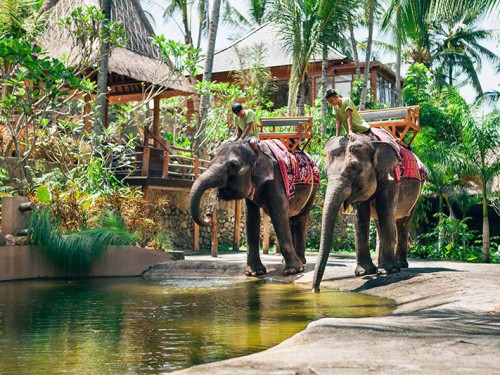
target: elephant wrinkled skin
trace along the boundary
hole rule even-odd
[[[248,143],[236,142],[225,142],[219,149],[210,166],[194,183],[190,195],[190,211],[196,223],[203,226],[211,225],[210,217],[202,218],[200,214],[200,200],[205,191],[212,188],[218,189],[218,198],[228,201],[232,200],[245,199],[246,209],[247,261],[246,275],[251,276],[260,276],[267,272],[261,261],[259,253],[260,223],[260,206],[269,215],[274,226],[282,254],[286,264],[283,275],[291,275],[304,271],[305,257],[306,227],[316,190],[316,186],[297,184],[294,195],[288,200],[277,161],[272,153],[264,142],[260,142],[260,149],[254,151]]]
[[[408,267],[407,258],[409,228],[422,187],[422,182],[416,179],[403,179],[398,183],[395,177],[394,169],[401,160],[397,149],[389,143],[372,141],[367,137],[358,134],[352,142],[346,137],[335,137],[330,139],[325,146],[326,158],[325,166],[328,178],[328,182],[323,212],[320,248],[313,279],[313,292],[318,292],[330,250],[336,217],[342,206],[353,205],[357,264],[355,272],[357,276],[380,273],[384,274],[396,272]],[[370,256],[369,239],[370,218],[374,219],[377,230],[378,269],[374,264]]]

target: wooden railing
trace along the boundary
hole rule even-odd
[[[196,156],[186,156],[190,150],[174,146],[167,146],[168,149],[158,148],[151,146],[136,146],[133,155],[134,160],[132,161],[131,166],[128,171],[121,173],[130,176],[155,177],[160,177],[164,179],[178,179],[194,181],[201,173],[207,169],[210,161],[202,159]]]

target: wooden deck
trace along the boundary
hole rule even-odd
[[[133,156],[133,161],[130,166],[117,173],[117,177],[127,184],[134,186],[141,186],[144,193],[146,194],[149,188],[162,190],[183,191],[189,191],[193,183],[197,176],[207,169],[209,161],[186,155],[190,155],[190,151],[182,148],[167,145],[166,149],[149,146],[136,146]]]

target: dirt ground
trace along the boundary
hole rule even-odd
[[[396,300],[397,307],[391,315],[379,317],[351,319],[345,318],[327,318],[311,322],[306,329],[278,345],[263,352],[219,362],[192,367],[175,373],[182,374],[277,374],[281,375],[308,374],[362,374],[366,373],[383,374],[500,374],[500,265],[474,264],[468,263],[410,260],[410,267],[397,274],[381,276],[354,277],[355,259],[331,256],[320,288],[332,288],[347,291],[359,292]],[[186,260],[161,264],[148,271],[146,276],[154,278],[169,275],[243,275],[246,258],[245,253],[230,253],[214,258],[199,255],[187,256]],[[283,267],[280,256],[263,254],[262,258],[268,270],[266,277],[280,278],[280,272]],[[315,259],[309,256],[305,272],[293,277],[294,282],[311,285]]]

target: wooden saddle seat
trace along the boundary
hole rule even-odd
[[[420,106],[409,106],[407,107],[402,107],[376,110],[360,111],[359,114],[372,128],[382,128],[389,132],[399,143],[406,147],[410,146],[420,129]]]
[[[278,139],[287,147],[290,152],[300,151],[304,151],[312,138],[312,117],[302,117],[298,116],[295,117],[260,118],[259,135],[260,140]]]

